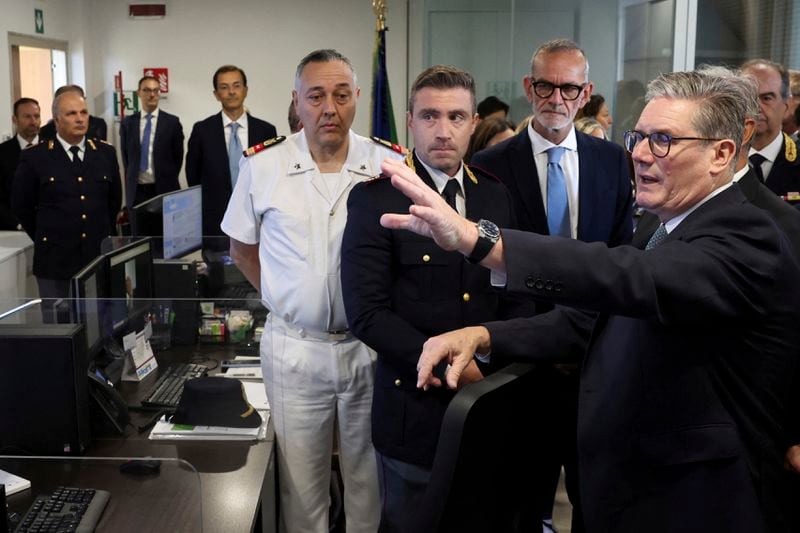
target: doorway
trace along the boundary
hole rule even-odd
[[[67,84],[67,42],[44,39],[10,33],[9,38],[12,76],[11,77],[11,93],[13,102],[22,97],[34,98],[39,102],[41,110],[41,116],[43,124],[52,118],[51,107],[55,89]]]

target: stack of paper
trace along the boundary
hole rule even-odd
[[[266,440],[266,430],[270,415],[269,411],[259,411],[263,421],[260,427],[254,428],[241,428],[206,426],[191,426],[176,424],[167,421],[167,415],[161,418],[154,427],[149,436],[149,440],[228,440],[235,441]]]
[[[11,495],[31,487],[31,482],[28,480],[0,469],[0,484],[5,485],[6,495]],[[0,516],[5,516],[4,514]]]

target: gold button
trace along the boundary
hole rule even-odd
[[[84,201],[85,200],[85,196],[83,195],[80,196],[81,201]]]
[[[42,238],[43,243],[44,242],[47,242],[47,238],[46,236]]]
[[[81,217],[84,220],[86,220],[87,216],[86,214],[82,214]]]
[[[396,387],[400,387],[402,383],[400,379],[396,379],[394,382],[394,384]]]
[[[86,237],[86,233],[82,233],[81,236],[81,238],[85,239]]]
[[[430,255],[426,254],[422,257],[423,262],[427,263],[429,262],[431,258]]]
[[[462,298],[464,302],[469,302],[471,298],[470,294],[468,292],[463,294]]]
[[[54,177],[50,177],[49,181],[52,182],[56,181],[55,180],[55,178]]]
[[[77,180],[78,182],[82,182],[83,181],[83,177],[78,177]]]

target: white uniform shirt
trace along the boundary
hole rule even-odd
[[[309,151],[305,135],[302,130],[281,143],[240,161],[239,177],[221,225],[227,235],[246,244],[259,244],[262,302],[273,314],[298,327],[314,331],[342,330],[347,328],[340,278],[341,243],[347,217],[346,203],[350,191],[355,184],[380,174],[380,164],[385,158],[404,159],[401,155],[350,131],[348,155],[334,189],[331,183],[322,183],[323,178]]]

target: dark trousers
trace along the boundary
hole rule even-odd
[[[70,280],[65,280],[36,277],[39,293],[39,297],[43,300],[41,305],[43,322],[52,324],[55,323],[68,323],[70,319],[69,314],[69,303],[61,300],[69,298],[69,290]]]
[[[431,475],[431,470],[421,466],[408,463],[385,456],[376,451],[381,509],[381,518],[378,533],[408,533],[412,531],[412,520],[416,515],[416,511],[421,508],[426,489]]]

